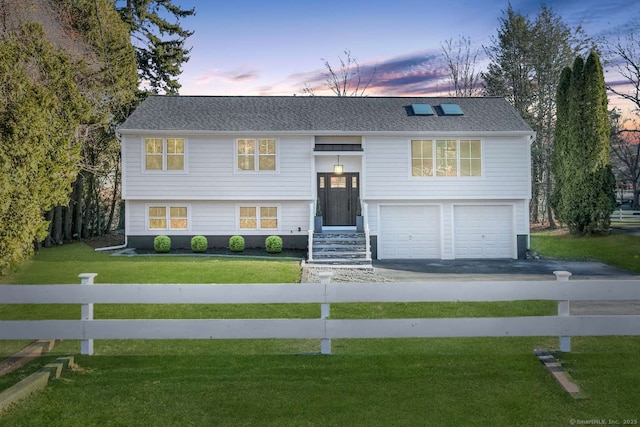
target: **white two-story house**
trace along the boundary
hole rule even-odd
[[[129,247],[151,247],[154,235],[171,235],[173,247],[188,247],[191,236],[206,235],[210,247],[227,247],[230,235],[244,235],[248,247],[263,246],[267,235],[281,235],[286,248],[308,248],[318,204],[324,227],[355,228],[357,214],[362,214],[373,259],[409,258],[434,259],[487,258],[524,258],[530,233],[528,211],[531,194],[530,145],[535,132],[504,99],[498,98],[194,96],[149,96],[119,128],[122,142],[122,196],[126,203],[126,234]]]

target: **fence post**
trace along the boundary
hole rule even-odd
[[[81,320],[85,321],[88,320],[93,320],[94,308],[92,303],[87,303],[81,305]],[[93,355],[94,349],[94,340],[92,339],[81,340],[81,355]],[[77,275],[81,280],[81,285],[94,285],[94,278],[99,274],[95,273],[84,273]]]
[[[326,285],[330,283],[333,273],[329,271],[321,271],[317,273],[320,280],[320,283]],[[324,337],[321,341],[321,354],[331,354],[331,340]],[[321,319],[324,320],[328,319],[330,315],[330,303],[322,303],[321,306]]]
[[[558,303],[558,317],[566,317],[570,316],[570,300],[559,300]],[[570,352],[571,348],[571,336],[559,336],[560,352]],[[572,273],[565,271],[554,271],[557,281],[565,282],[570,280],[569,279],[572,275]]]

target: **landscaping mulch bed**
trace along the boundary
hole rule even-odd
[[[93,248],[98,248],[116,246],[123,245],[125,239],[124,232],[114,232],[107,235],[101,236],[91,237],[83,239],[83,242]]]
[[[234,256],[257,257],[282,258],[294,258],[305,259],[307,254],[305,250],[300,250],[284,249],[279,253],[269,253],[263,248],[245,248],[245,250],[241,252],[234,252],[226,248],[209,248],[205,253],[195,253],[187,248],[176,248],[165,254],[158,254],[152,249],[135,249],[134,254],[137,255],[186,255],[199,256],[203,255]]]

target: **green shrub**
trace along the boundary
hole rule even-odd
[[[266,238],[265,245],[266,251],[269,253],[278,253],[282,252],[283,244],[282,238],[278,236],[273,235]]]
[[[201,235],[196,236],[192,237],[191,242],[191,250],[196,253],[203,253],[207,251],[208,245],[208,241],[206,237]]]
[[[170,251],[171,247],[171,240],[169,236],[163,235],[159,235],[154,238],[154,248],[155,252],[160,253],[166,253]]]
[[[245,241],[243,237],[238,235],[235,235],[229,238],[229,249],[233,252],[240,252],[244,251],[245,247]]]

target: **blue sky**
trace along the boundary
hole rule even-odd
[[[178,0],[174,2],[186,8],[195,7],[197,15],[183,20],[183,26],[196,32],[186,43],[192,48],[190,61],[183,67],[181,95],[300,95],[305,84],[313,87],[324,70],[323,57],[337,67],[339,56],[348,48],[364,70],[376,65],[376,83],[366,92],[370,95],[392,96],[415,95],[431,95],[444,91],[441,66],[441,44],[448,39],[456,39],[461,35],[469,37],[475,47],[491,44],[491,38],[496,36],[500,18],[507,7],[507,0],[421,0],[259,0],[229,1]],[[571,27],[582,25],[591,37],[613,37],[640,22],[640,4],[635,0],[548,0],[547,4]],[[534,19],[540,9],[540,2],[531,0],[511,0],[514,9]]]

